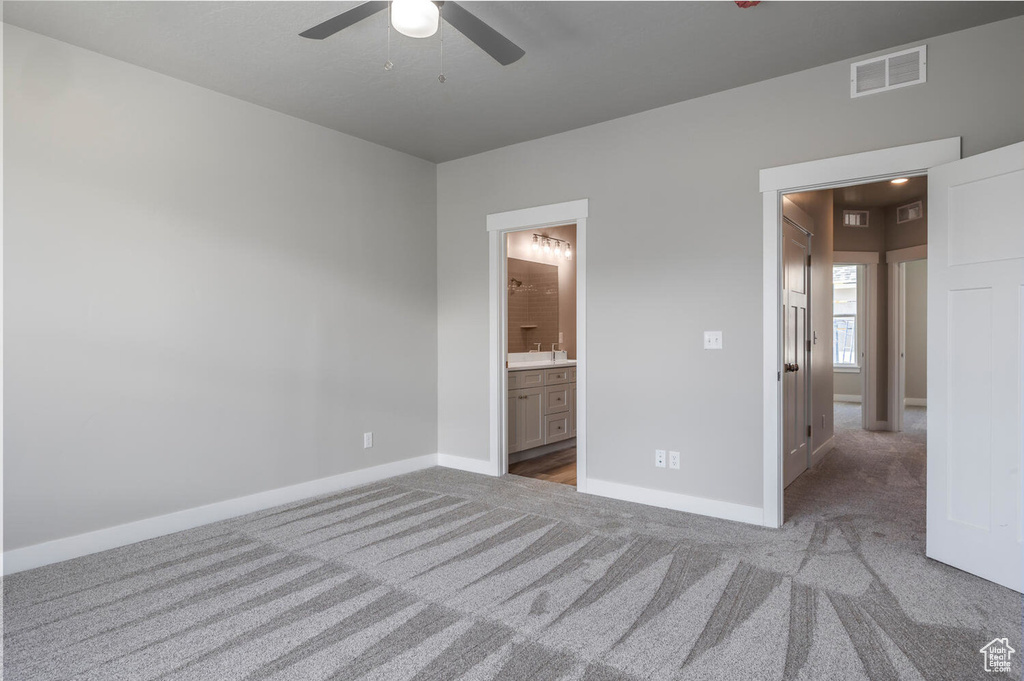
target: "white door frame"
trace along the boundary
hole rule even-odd
[[[877,305],[871,304],[876,295],[878,270],[880,259],[878,252],[833,251],[833,265],[851,264],[865,267],[863,287],[858,279],[858,351],[863,353],[863,360],[860,365],[862,429],[867,430],[877,429],[875,415],[877,411],[875,396],[877,392],[877,378],[873,370],[878,349],[876,324],[873,319]]]
[[[489,273],[490,431],[489,466],[493,475],[504,475],[508,469],[508,441],[505,403],[507,396],[507,381],[506,360],[507,338],[506,235],[511,232],[576,223],[576,284],[577,402],[576,407],[577,429],[577,490],[585,493],[587,485],[587,444],[586,299],[586,226],[589,210],[589,199],[580,200],[491,214],[487,215],[486,226],[489,236]]]
[[[889,327],[888,338],[889,353],[888,358],[888,406],[887,415],[890,429],[895,432],[902,432],[903,426],[905,387],[905,320],[906,316],[905,301],[905,270],[902,266],[908,262],[927,258],[927,244],[895,250],[887,251],[886,260],[888,271],[888,306],[889,310],[888,323]]]
[[[961,139],[956,137],[766,169],[760,171],[763,212],[763,280],[762,284],[764,349],[762,378],[763,392],[763,526],[781,527],[783,522],[782,431],[782,406],[781,373],[783,345],[781,315],[781,245],[782,195],[791,193],[870,183],[897,177],[925,175],[930,167],[960,159]]]

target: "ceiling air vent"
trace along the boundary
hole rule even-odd
[[[917,47],[851,64],[851,97],[857,97],[926,82],[926,45]]]
[[[922,201],[917,201],[897,208],[897,224],[901,224],[919,219],[923,217],[923,208]]]
[[[868,227],[869,211],[865,210],[843,210],[843,225],[849,227]]]

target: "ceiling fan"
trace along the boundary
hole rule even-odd
[[[373,0],[359,5],[300,33],[302,37],[319,40],[329,37],[342,30],[391,6],[391,25],[399,32],[412,38],[425,38],[434,35],[442,18],[502,65],[509,65],[520,59],[526,52],[470,12],[454,2],[434,2],[426,0]]]

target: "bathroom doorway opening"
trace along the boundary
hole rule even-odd
[[[490,234],[491,386],[491,435],[490,464],[495,475],[513,474],[574,486],[579,492],[586,489],[586,222],[589,202],[585,199],[489,215],[486,224]]]
[[[561,225],[508,232],[505,237],[507,302],[506,307],[507,433],[508,473],[576,486],[576,262],[576,223]]]

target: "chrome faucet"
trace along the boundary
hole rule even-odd
[[[537,350],[534,352],[541,352],[542,343],[538,342],[534,344],[537,346]]]
[[[557,347],[558,343],[552,343],[551,345],[551,349],[552,353],[557,352]]]

